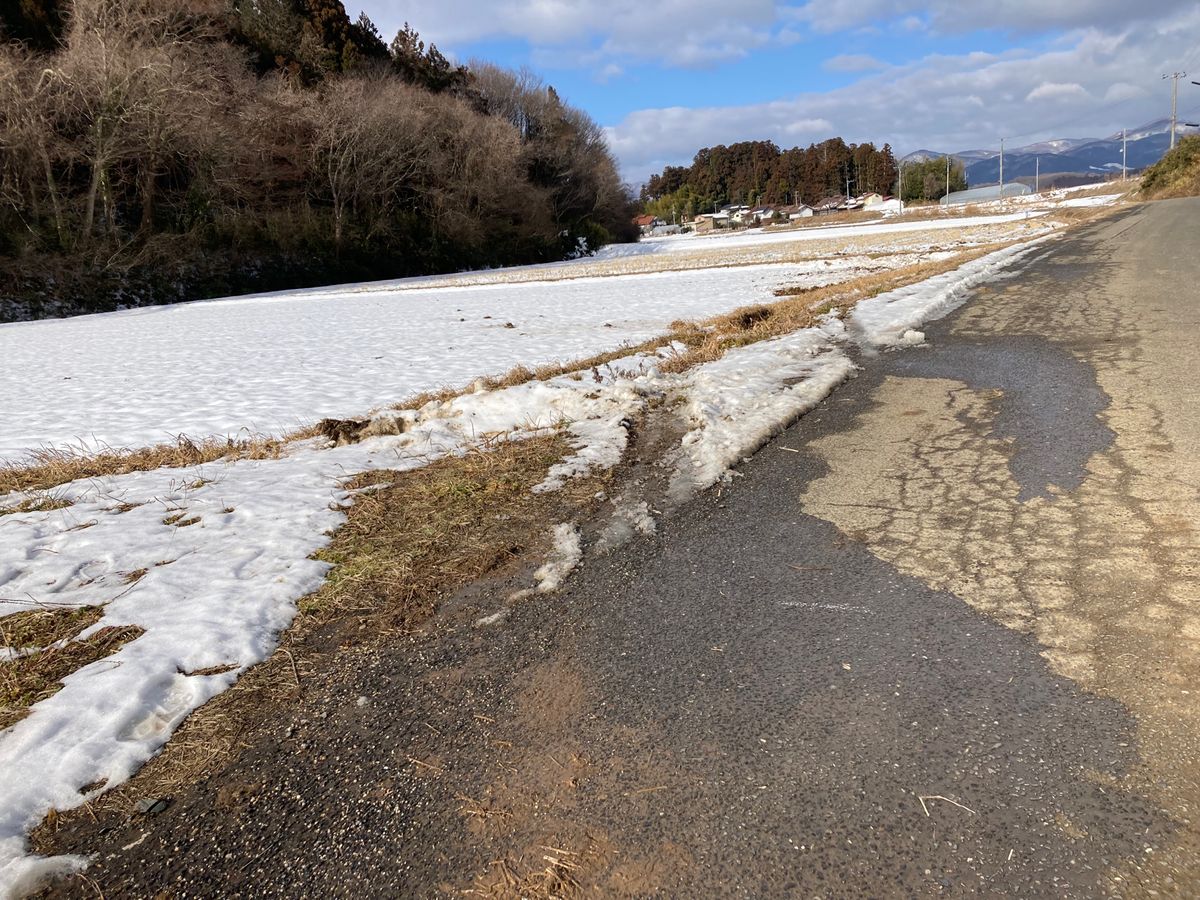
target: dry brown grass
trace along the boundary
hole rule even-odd
[[[669,341],[683,343],[687,349],[672,356],[660,367],[666,372],[682,372],[694,366],[718,359],[731,349],[784,335],[816,324],[820,317],[834,308],[849,309],[862,300],[951,271],[969,261],[1011,245],[1007,242],[978,248],[947,260],[924,262],[821,287],[784,288],[775,293],[784,299],[773,303],[749,306],[697,323],[677,322],[669,336],[652,343],[658,347]]]
[[[494,860],[487,873],[476,879],[474,886],[464,891],[464,895],[513,900],[555,900],[580,896],[580,887],[575,874],[582,867],[573,854],[558,848],[546,847],[538,861],[528,865],[504,859]]]
[[[1145,171],[1142,176],[1139,189],[1145,199],[1167,199],[1200,195],[1200,136],[1189,135],[1184,137],[1164,157]]]
[[[47,489],[81,479],[124,474],[161,468],[178,468],[222,460],[275,458],[280,455],[288,442],[316,436],[316,426],[300,430],[281,438],[258,436],[235,440],[231,438],[213,438],[196,441],[182,435],[173,442],[140,449],[124,449],[110,448],[97,452],[74,448],[42,448],[31,453],[31,461],[0,464],[0,495]]]
[[[143,630],[135,626],[105,628],[83,640],[68,640],[100,620],[103,611],[95,606],[85,608],[33,610],[0,618],[0,631],[5,647],[27,653],[12,659],[0,661],[0,731],[9,727],[27,715],[32,705],[53,695],[62,687],[61,680],[84,666],[115,653],[126,643],[141,635]]]
[[[11,514],[49,511],[64,508],[72,504],[69,500],[52,496],[47,494],[39,494],[36,496],[30,497],[20,502],[6,506],[0,506],[0,517]]]
[[[547,500],[532,491],[550,468],[570,450],[567,441],[558,434],[519,441],[497,440],[462,457],[444,458],[421,469],[403,473],[376,471],[356,477],[348,486],[355,489],[386,482],[390,486],[358,495],[347,522],[337,533],[331,546],[317,555],[334,566],[323,587],[300,603],[303,615],[321,617],[333,614],[385,615],[391,625],[405,626],[426,617],[446,593],[507,564],[525,552],[528,538],[544,531]]]
[[[75,635],[99,621],[104,611],[99,606],[66,607],[35,609],[0,617],[0,645],[13,650],[39,649]]]
[[[337,667],[336,656],[357,645],[385,639],[420,627],[448,594],[480,576],[503,573],[547,541],[547,524],[587,510],[608,476],[581,479],[554,493],[534,494],[532,490],[570,449],[566,437],[554,434],[518,441],[497,440],[462,457],[448,457],[416,470],[401,473],[378,471],[353,479],[347,486],[363,490],[347,510],[348,521],[318,557],[335,565],[321,589],[301,601],[299,614],[272,658],[250,670],[234,685],[188,717],[158,757],[147,764],[135,778],[93,802],[93,809],[126,812],[140,796],[170,796],[216,771],[246,742],[248,733],[298,704],[308,683],[323,666]],[[53,832],[76,813],[50,818],[34,835],[34,840],[53,841]]]

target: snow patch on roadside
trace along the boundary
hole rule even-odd
[[[569,575],[581,562],[583,554],[580,531],[574,523],[560,523],[552,529],[552,546],[546,562],[534,573],[536,587],[516,592],[509,598],[512,602],[529,596],[552,593],[558,589]]]
[[[829,317],[823,325],[729,351],[721,359],[700,366],[688,373],[686,414],[692,426],[682,443],[670,489],[672,499],[678,502],[728,476],[729,469],[815,405],[854,371],[854,364],[834,343],[844,332],[840,321]]]
[[[944,316],[965,301],[970,291],[1040,245],[1046,238],[1008,247],[967,263],[956,269],[921,282],[896,289],[859,302],[850,313],[847,326],[850,337],[865,348],[879,349],[915,345],[923,342],[925,336],[915,329],[926,322]]]
[[[648,503],[643,500],[635,500],[627,496],[616,502],[613,513],[606,524],[595,548],[597,553],[604,554],[612,552],[625,544],[637,534],[648,536],[655,534],[657,530],[657,522]]]
[[[507,618],[511,611],[507,606],[492,614],[481,617],[474,623],[476,627],[489,627],[501,623]]]

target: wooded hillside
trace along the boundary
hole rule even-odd
[[[388,45],[365,15],[352,22],[340,0],[7,0],[0,45],[0,300],[8,298],[8,316],[55,314],[352,279],[395,276],[556,259],[628,234],[631,207],[598,125],[533,76],[486,65],[456,66],[407,27]]]
[[[782,151],[770,141],[749,141],[699,150],[690,167],[669,166],[660,174],[651,176],[640,194],[645,211],[669,219],[673,212],[684,217],[706,212],[726,203],[767,204],[816,203],[832,195],[859,194],[871,191],[887,194],[895,190],[898,169],[889,144],[878,150],[873,144],[847,144],[839,137],[806,147]]]

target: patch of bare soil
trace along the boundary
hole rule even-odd
[[[686,853],[675,845],[652,848],[626,846],[622,835],[608,832],[595,808],[615,801],[643,816],[659,815],[679,789],[680,768],[661,736],[637,727],[603,725],[612,752],[603,759],[589,758],[584,746],[601,746],[588,734],[600,716],[587,676],[560,654],[530,669],[515,688],[513,716],[477,723],[488,749],[480,765],[491,775],[477,797],[462,797],[461,813],[471,834],[492,859],[460,892],[466,895],[496,897],[646,896],[665,889],[686,863]]]

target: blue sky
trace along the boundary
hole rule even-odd
[[[1167,115],[1170,94],[1161,72],[1200,66],[1200,4],[1191,0],[991,0],[987,4],[948,0],[606,0],[357,0],[346,4],[352,15],[363,9],[389,37],[406,21],[456,59],[480,58],[534,71],[603,125],[628,180],[638,181],[667,164],[686,163],[699,147],[758,137],[791,147],[839,135],[850,141],[890,142],[899,153],[925,148],[950,151],[997,146],[1002,136],[1013,146],[1054,137],[1102,136]],[[1200,87],[1181,86],[1181,111],[1200,116]]]
[[[841,42],[818,36],[801,43],[768,45],[749,52],[744,56],[710,64],[672,65],[653,59],[623,64],[620,73],[606,72],[604,65],[581,67],[519,39],[477,41],[455,49],[456,54],[487,59],[512,67],[529,66],[553,84],[565,98],[589,111],[601,124],[614,124],[632,112],[646,107],[730,105],[772,101],[790,90],[827,91],[853,84],[861,75],[865,60],[849,61],[852,71],[825,68],[829,60],[860,54],[845,53]],[[869,42],[859,40],[853,49],[880,62],[896,64],[908,62],[936,52],[949,53],[968,52],[979,49],[998,52],[1007,48],[1004,39],[996,33],[981,33],[969,37],[960,35],[945,41],[931,39],[927,34],[873,37]]]

